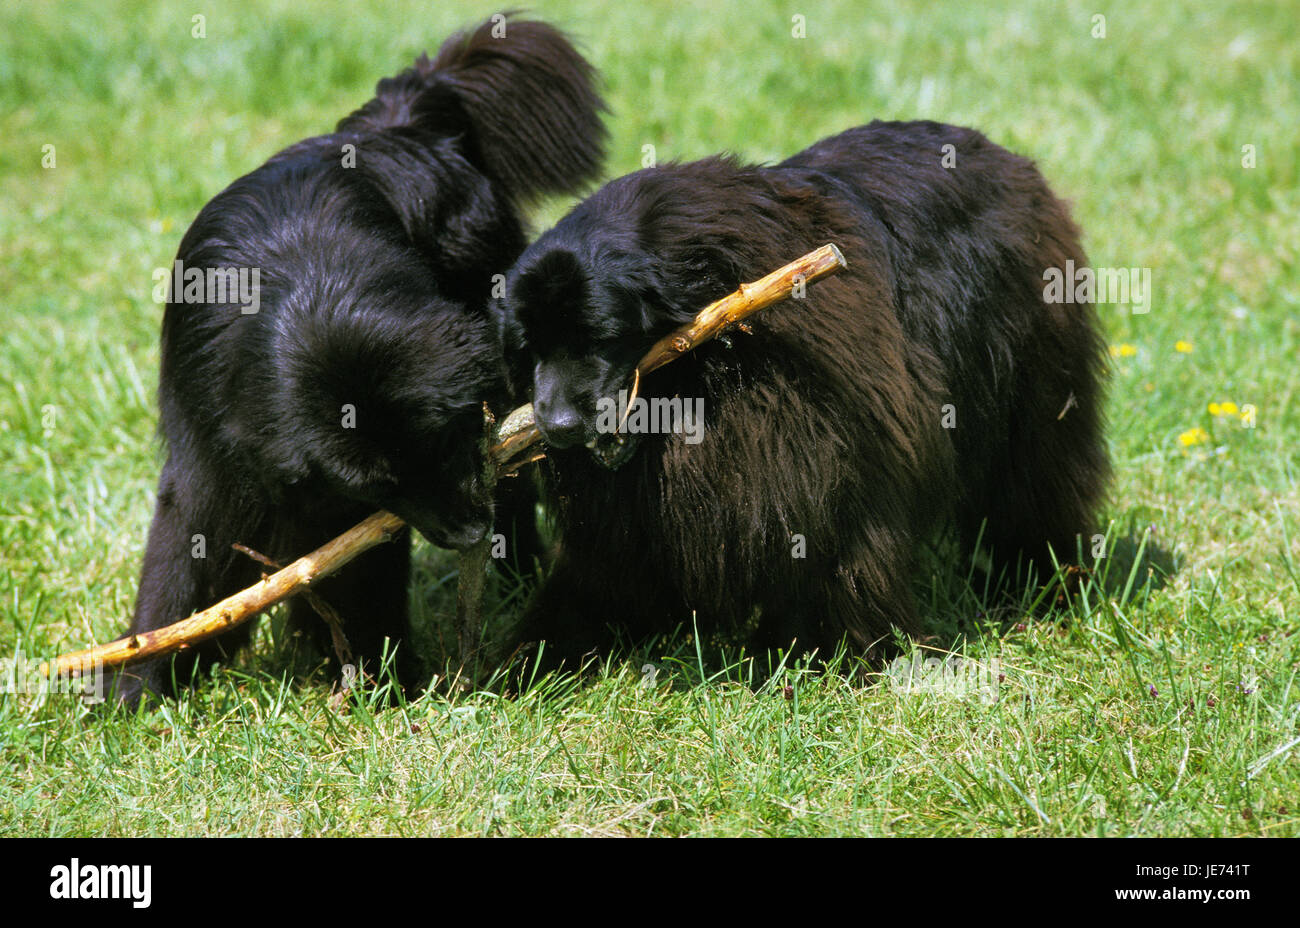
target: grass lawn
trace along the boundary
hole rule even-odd
[[[917,585],[933,634],[915,657],[961,656],[964,689],[785,667],[768,677],[737,652],[697,645],[688,631],[609,662],[593,680],[549,679],[519,698],[498,684],[391,705],[373,688],[332,709],[327,680],[290,675],[281,620],[262,620],[254,647],[193,694],[138,715],[93,716],[71,698],[0,695],[0,835],[597,834],[667,835],[1289,835],[1300,834],[1300,459],[1300,175],[1300,49],[1290,2],[1106,3],[1103,38],[1091,3],[1026,2],[980,4],[728,1],[687,6],[649,0],[637,3],[536,2],[534,12],[573,31],[604,76],[612,109],[609,177],[639,168],[647,144],[662,161],[728,149],[758,161],[781,158],[828,134],[874,119],[928,118],[978,127],[998,143],[1034,158],[1057,192],[1071,200],[1095,266],[1151,268],[1150,312],[1100,306],[1114,361],[1108,408],[1116,476],[1109,505],[1108,578],[1045,618],[983,613],[961,566],[940,555]],[[155,433],[160,307],[151,300],[153,268],[169,267],[182,233],[207,198],[287,144],[325,130],[369,96],[375,81],[495,7],[399,0],[322,6],[246,0],[208,5],[203,38],[193,38],[195,3],[81,0],[0,7],[0,654],[46,655],[115,637],[128,619],[160,465]],[[411,596],[435,667],[454,611],[455,559],[422,543]],[[501,623],[517,612],[522,588],[492,577],[490,599]],[[549,202],[534,218],[544,228],[570,204]]]

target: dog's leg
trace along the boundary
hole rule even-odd
[[[660,603],[629,597],[628,590],[645,591],[646,583],[628,582],[615,571],[597,578],[580,571],[561,553],[554,568],[526,610],[515,637],[521,644],[537,643],[540,654],[537,664],[541,671],[560,669],[576,672],[586,660],[608,654],[621,633],[631,643],[657,632],[669,632],[675,621],[689,622],[689,611],[683,610],[676,616]]]
[[[538,528],[537,515],[538,491],[531,473],[525,472],[502,481],[497,485],[496,495],[494,532],[503,536],[505,541],[505,557],[493,560],[497,568],[507,575],[533,576],[536,564],[546,567],[549,557],[544,548]]]
[[[1053,573],[1052,553],[1060,564],[1077,564],[1081,535],[1085,560],[1089,559],[1097,511],[1109,476],[1109,463],[1101,430],[1100,389],[1088,369],[1051,373],[1041,368],[1025,379],[1020,402],[1014,405],[1005,457],[992,469],[987,494],[987,524],[983,540],[992,557],[994,578],[1021,583],[1046,581]],[[963,536],[974,536],[979,526],[965,526]],[[1088,333],[1080,333],[1084,340],[1093,337]]]
[[[819,659],[829,658],[843,641],[853,653],[876,659],[893,651],[896,632],[915,638],[921,633],[911,586],[913,574],[912,555],[903,543],[872,547],[862,539],[847,545],[837,559],[810,560],[807,581],[766,594],[759,628],[753,642],[758,648],[782,648],[797,656],[817,649]]]
[[[234,540],[257,543],[264,514],[255,507],[241,508],[237,491],[216,481],[210,485],[198,469],[184,465],[172,454],[163,470],[154,517],[151,525],[134,614],[127,635],[143,633],[169,625],[236,592],[258,579],[258,567],[229,547]],[[195,672],[231,655],[248,640],[252,627],[249,622],[177,656],[160,658],[114,671],[108,685],[118,701],[132,706],[147,692],[162,695],[174,695],[174,684],[187,685]],[[214,511],[208,500],[222,501],[223,511]]]
[[[363,554],[334,575],[313,585],[313,591],[340,616],[353,658],[367,674],[378,674],[385,649],[390,656],[395,654],[393,668],[400,686],[412,694],[422,683],[420,663],[409,639],[409,592],[411,533],[406,527],[389,541]],[[300,517],[276,546],[283,564],[314,549],[365,517],[365,510],[345,505],[331,516],[322,518]],[[291,634],[305,636],[319,655],[327,658],[332,673],[340,672],[328,624],[303,597],[295,597],[290,606],[289,627]]]

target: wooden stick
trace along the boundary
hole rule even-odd
[[[310,587],[304,587],[298,591],[322,620],[326,623],[331,634],[332,645],[340,666],[353,663],[353,657],[349,642],[344,631],[342,615]],[[283,569],[283,564],[241,543],[233,543],[232,548],[260,563],[277,571]]]
[[[215,605],[171,625],[83,650],[62,655],[41,665],[40,671],[43,676],[76,676],[98,664],[108,667],[133,663],[187,649],[247,620],[336,571],[365,551],[389,540],[405,525],[404,520],[381,510],[323,546],[248,588],[221,601]]]
[[[757,311],[789,297],[795,289],[847,267],[842,254],[835,244],[827,244],[750,284],[741,284],[737,290],[705,308],[690,322],[657,342],[638,363],[637,372],[642,376],[668,363],[722,333]]]
[[[477,656],[482,636],[482,605],[487,569],[493,539],[490,531],[482,540],[460,553],[458,559],[459,569],[457,589],[457,634],[461,665],[468,668]]]
[[[498,475],[503,476],[522,465],[519,458],[526,456],[530,448],[541,441],[541,434],[536,425],[533,407],[530,403],[516,409],[500,422],[496,435],[496,442],[489,450],[489,459],[498,469]]]
[[[848,267],[837,245],[827,244],[750,284],[742,284],[737,290],[706,307],[693,320],[656,342],[637,364],[634,373],[634,386],[627,405],[629,410],[642,377],[732,328],[757,311],[788,298],[797,288]],[[536,425],[531,404],[516,410],[503,421],[498,443],[489,452],[505,474],[519,467],[516,461],[523,451],[543,439]]]
[[[320,548],[248,588],[204,610],[168,626],[60,656],[40,666],[42,676],[74,677],[97,666],[107,667],[134,663],[184,650],[240,624],[340,569],[363,552],[391,539],[406,523],[389,512],[378,512]],[[735,326],[758,310],[789,297],[796,288],[847,267],[837,246],[828,244],[702,309],[695,319],[657,342],[637,365],[634,383],[638,386],[641,377]],[[542,441],[530,404],[514,411],[497,425],[485,407],[486,482],[489,486],[540,455],[533,446]],[[468,663],[478,647],[482,593],[491,541],[491,535],[460,556],[457,620],[462,662]]]
[[[462,667],[468,667],[477,654],[481,637],[483,592],[488,561],[493,540],[490,530],[480,541],[459,553],[458,562],[456,629]],[[490,495],[494,494],[500,471],[489,453],[492,443],[499,440],[495,417],[488,404],[483,402],[483,431],[479,449],[483,456],[482,478],[485,490]]]

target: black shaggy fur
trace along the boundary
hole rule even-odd
[[[1101,411],[1104,352],[1091,306],[1046,304],[1044,269],[1086,264],[1077,229],[1030,161],[999,148],[976,131],[928,122],[875,123],[826,139],[775,167],[748,166],[723,156],[640,171],[609,183],[531,245],[511,272],[502,329],[515,377],[531,387],[540,426],[552,447],[545,480],[563,542],[557,565],[525,616],[523,639],[544,641],[552,663],[610,645],[613,627],[637,637],[696,619],[702,629],[758,625],[754,645],[830,649],[843,639],[860,653],[919,626],[911,589],[917,544],[946,521],[954,522],[968,553],[982,536],[999,568],[1034,559],[1042,576],[1048,544],[1065,561],[1076,552],[1076,534],[1089,530],[1108,475]],[[806,299],[786,302],[754,316],[751,334],[711,343],[642,380],[642,396],[704,398],[704,440],[692,446],[679,435],[645,435],[622,468],[610,471],[583,447],[597,435],[596,401],[628,385],[634,364],[652,343],[710,302],[828,241],[840,245],[849,270],[808,287]],[[946,144],[954,146],[956,166],[941,166]]]
[[[233,302],[185,302],[173,288],[163,322],[159,404],[167,451],[130,634],[151,630],[185,617],[257,580],[260,567],[230,547],[236,541],[283,560],[302,555],[380,507],[394,511],[438,546],[463,547],[482,537],[492,523],[493,501],[480,484],[481,402],[506,407],[505,371],[487,307],[495,274],[505,273],[527,243],[518,208],[532,196],[579,190],[599,169],[604,137],[592,69],[560,32],[542,23],[513,21],[498,39],[489,23],[447,40],[437,55],[379,83],[375,98],[342,121],[335,133],[299,142],[227,188],[203,208],[181,243],[178,256],[186,268],[259,268],[260,309],[249,315]],[[407,631],[408,532],[318,586],[318,592],[342,614],[354,653],[374,668],[388,638],[395,647]],[[118,682],[118,699],[134,703],[144,690],[169,692],[174,670],[162,659],[127,671]],[[227,654],[247,639],[247,624],[197,650],[200,665]],[[329,649],[323,623],[295,600],[291,617]],[[402,683],[416,683],[408,648],[397,652]],[[520,499],[521,535],[531,530],[531,500]],[[196,660],[188,655],[173,668],[182,681],[192,673]]]

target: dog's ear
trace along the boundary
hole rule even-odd
[[[590,279],[588,273],[575,254],[566,249],[554,249],[544,253],[521,274],[516,286],[514,295],[524,329],[531,331],[542,325],[551,328],[578,325],[581,320],[581,311],[590,294]]]

